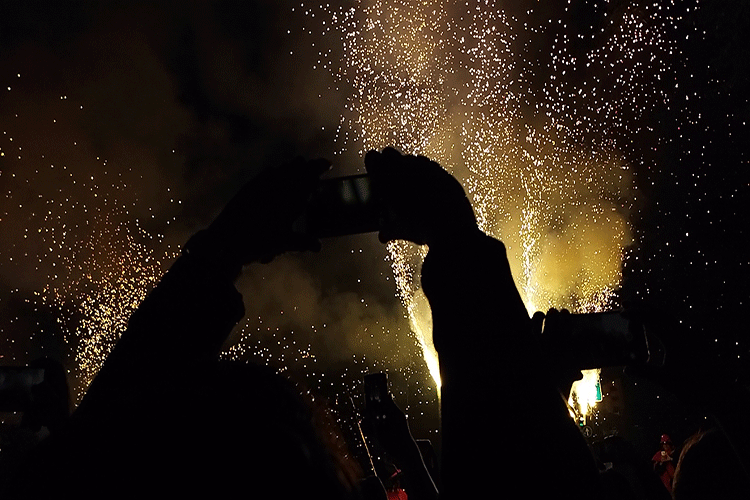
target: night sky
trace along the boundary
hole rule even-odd
[[[76,396],[121,333],[130,312],[171,263],[188,237],[211,221],[238,186],[263,168],[297,156],[330,158],[334,176],[364,171],[359,151],[376,145],[357,128],[356,74],[342,61],[344,46],[343,14],[370,2],[322,6],[291,1],[147,2],[46,2],[5,1],[0,8],[0,304],[0,362],[15,366],[46,355],[64,362]],[[510,88],[526,92],[516,110],[528,119],[556,81],[578,90],[593,80],[605,87],[605,96],[585,100],[578,91],[554,97],[573,121],[565,125],[614,148],[632,172],[620,213],[627,219],[630,246],[624,254],[621,286],[612,303],[650,307],[661,318],[658,331],[668,348],[667,368],[656,375],[656,394],[674,394],[699,415],[747,402],[750,349],[746,321],[748,269],[746,199],[749,193],[748,100],[750,7],[744,1],[694,2],[575,1],[519,2],[506,10],[479,2],[480,8],[508,15],[497,26],[514,26],[517,34],[507,56],[518,61]],[[282,256],[267,266],[251,265],[237,283],[246,300],[247,317],[228,341],[224,356],[270,363],[300,378],[325,397],[355,389],[362,374],[387,369],[397,398],[416,420],[417,435],[433,434],[437,397],[397,293],[388,253],[372,234],[325,241],[321,254]],[[603,42],[627,16],[657,20],[658,44],[608,76],[576,65],[607,47]],[[603,132],[594,127],[609,99],[614,102],[607,123],[616,123]],[[632,405],[634,415],[654,408],[645,402]],[[463,181],[469,177],[462,165],[449,165]],[[664,418],[679,434],[684,429]],[[567,63],[555,58],[564,49]],[[471,75],[471,59],[462,67]]]

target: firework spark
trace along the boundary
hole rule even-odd
[[[583,29],[569,25],[572,14],[540,12],[537,1],[527,11],[509,12],[493,1],[443,2],[369,0],[341,5],[297,5],[293,13],[306,17],[305,30],[316,37],[314,69],[335,77],[336,87],[348,95],[338,128],[339,151],[378,149],[388,145],[436,159],[460,179],[472,199],[482,230],[505,241],[517,285],[530,310],[565,307],[577,312],[610,306],[620,282],[622,263],[632,238],[628,217],[639,201],[634,165],[645,160],[631,140],[648,132],[648,112],[669,99],[663,89],[669,79],[670,23],[676,22],[661,5],[589,6],[597,19]],[[109,165],[60,132],[59,121],[75,113],[83,113],[83,106],[64,95],[26,114],[5,113],[0,146],[2,201],[0,238],[6,252],[0,264],[4,276],[37,275],[39,305],[64,309],[60,323],[84,379],[92,377],[124,326],[124,320],[173,258],[176,249],[164,247],[161,237],[135,221],[147,217],[138,201],[137,189],[151,189],[139,176],[148,170]],[[419,345],[429,352],[429,321],[417,278],[426,249],[396,241],[387,246],[396,289]],[[308,369],[311,379],[324,380],[316,364],[321,352],[309,342],[281,328],[275,342],[291,344],[287,355],[274,354],[273,361]],[[238,332],[239,342],[226,354],[243,358],[255,356],[269,362],[270,352],[257,333],[272,334],[280,327],[254,318]],[[381,315],[370,313],[361,332],[362,344],[376,349],[400,334],[396,325],[380,320]],[[342,378],[358,380],[363,373],[385,368],[386,363],[365,354],[349,359],[354,367]],[[314,334],[332,326],[328,317],[306,322]],[[18,93],[16,76],[3,92],[10,103]],[[21,135],[20,129],[33,130],[39,141]],[[19,127],[20,120],[37,121]]]
[[[150,233],[134,213],[143,210],[138,205],[138,189],[131,180],[137,173],[109,165],[107,159],[91,158],[77,140],[66,136],[65,122],[83,112],[83,106],[70,104],[66,95],[61,97],[58,103],[48,106],[48,111],[60,117],[30,129],[26,121],[36,119],[19,113],[14,116],[18,133],[5,132],[2,150],[8,153],[0,173],[4,194],[0,212],[0,231],[7,254],[0,265],[3,277],[10,276],[34,288],[26,302],[39,314],[49,314],[53,319],[55,332],[65,346],[64,358],[70,374],[75,403],[79,402],[110,351],[125,329],[129,317],[176,256],[176,251],[164,244],[163,235]],[[20,353],[7,361],[20,363],[29,361],[30,353]],[[37,321],[30,336],[40,335],[43,326]],[[29,129],[37,131],[29,136],[21,131]],[[24,332],[8,332],[9,339]],[[167,196],[177,206],[179,201]],[[45,345],[33,347],[44,351]],[[96,168],[86,171],[93,162]],[[19,102],[17,108],[26,109]]]
[[[620,284],[622,263],[632,239],[628,217],[638,198],[631,165],[643,159],[629,140],[644,131],[641,125],[644,112],[668,97],[660,85],[669,70],[666,60],[671,48],[666,36],[670,21],[657,4],[603,13],[602,30],[576,34],[563,19],[539,19],[531,8],[516,18],[491,1],[441,2],[370,0],[349,8],[320,7],[342,36],[344,56],[339,66],[327,63],[342,87],[353,88],[338,134],[342,149],[359,146],[360,153],[388,145],[437,160],[462,181],[473,202],[481,230],[506,242],[516,283],[530,311],[564,307],[576,312],[593,311],[611,307]],[[418,318],[425,318],[416,275],[425,251],[400,242],[387,246],[399,294],[412,320],[419,344],[428,345]],[[552,49],[546,58],[539,58],[533,40],[550,38]]]

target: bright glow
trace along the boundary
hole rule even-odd
[[[425,360],[431,375],[439,390],[441,385],[439,362],[438,355],[433,344],[432,337],[432,319],[429,304],[426,297],[420,289],[411,298],[407,306],[411,329],[416,336],[423,353]]]
[[[663,60],[670,47],[664,36],[666,22],[657,9],[628,7],[607,18],[610,24],[582,58],[568,37],[565,25],[534,26],[510,16],[493,1],[456,3],[401,0],[365,0],[347,9],[328,8],[334,25],[342,32],[344,57],[339,67],[332,67],[334,76],[352,90],[338,135],[344,149],[356,141],[362,152],[387,146],[433,158],[459,178],[472,199],[481,229],[506,243],[513,275],[530,312],[564,307],[576,313],[608,309],[620,284],[622,263],[632,239],[628,216],[638,197],[629,162],[639,160],[627,138],[640,132],[638,117],[656,102],[667,99],[653,77],[666,70]],[[413,319],[425,317],[425,303],[415,299],[420,286],[415,280],[424,249],[396,242],[388,247],[399,295],[412,320],[412,327],[421,345],[426,345],[424,328]],[[554,40],[544,68],[532,53],[540,34]]]
[[[600,379],[601,369],[582,370],[582,379],[574,382],[572,386],[568,402],[574,413],[574,417],[583,418],[591,414],[598,401],[598,394],[597,387],[600,383]]]

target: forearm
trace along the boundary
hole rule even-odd
[[[128,363],[135,363],[139,360],[164,363],[200,363],[215,359],[231,330],[244,314],[242,297],[233,285],[234,275],[214,268],[204,260],[183,254],[173,265],[160,282],[132,315],[127,329],[117,347],[122,351],[127,350]]]
[[[461,237],[431,246],[422,269],[422,285],[432,310],[435,346],[440,355],[441,363],[467,363],[466,369],[485,369],[470,360],[490,357],[496,359],[500,355],[510,356],[513,362],[526,353],[511,352],[529,346],[529,317],[512,277],[504,245],[476,229]]]
[[[90,387],[82,404],[84,408],[104,402],[115,405],[120,398],[123,404],[149,389],[161,378],[215,360],[223,343],[236,323],[244,314],[242,298],[233,285],[233,279],[239,270],[239,266],[226,266],[209,254],[196,253],[180,256],[131,317],[127,328],[105,361],[99,373]]]
[[[599,490],[598,476],[594,462],[583,438],[569,416],[565,403],[540,358],[539,351],[530,334],[530,320],[513,281],[503,245],[492,238],[475,236],[462,246],[456,245],[437,250],[431,263],[429,253],[423,267],[423,284],[433,312],[434,337],[439,356],[443,381],[441,407],[442,440],[441,495],[445,498],[468,498],[485,495],[486,489],[502,484],[514,488],[537,480],[537,471],[527,465],[539,461],[540,450],[546,450],[549,481],[535,485],[540,497],[566,498],[566,491],[575,491],[574,498],[595,498]],[[528,432],[520,432],[519,421]]]
[[[502,243],[477,231],[457,241],[431,246],[423,266],[422,283],[431,306],[433,318],[433,337],[439,355],[442,381],[441,404],[441,479],[441,496],[448,498],[483,496],[487,487],[495,482],[503,467],[500,453],[507,435],[503,430],[512,428],[515,407],[524,397],[523,390],[533,384],[529,377],[533,372],[529,357],[533,355],[528,336],[528,315],[515,287]]]

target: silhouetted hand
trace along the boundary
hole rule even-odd
[[[287,251],[319,250],[320,242],[316,237],[294,231],[292,227],[294,222],[303,212],[319,181],[319,176],[330,168],[330,162],[322,159],[308,161],[298,158],[283,166],[266,170],[245,185],[226,206],[202,236],[203,244],[223,258],[242,264],[258,261],[266,262]]]
[[[566,308],[559,311],[552,307],[545,315],[538,310],[533,316],[532,321],[533,328],[539,328],[535,333],[543,333],[556,339],[567,339],[572,333],[572,319],[570,313]]]
[[[421,156],[403,155],[392,148],[386,148],[382,152],[372,151],[368,152],[365,158],[365,165],[372,179],[373,189],[381,204],[381,227],[379,238],[381,242],[400,239],[428,245],[478,231],[473,209],[459,182],[437,163]]]

